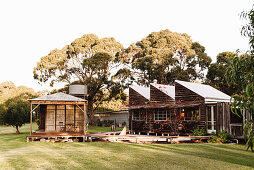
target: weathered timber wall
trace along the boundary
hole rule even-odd
[[[152,85],[150,85],[150,101],[160,103],[169,103],[174,101],[175,100],[163,92]]]
[[[217,132],[220,131],[224,130],[225,131],[229,133],[230,133],[230,104],[228,103],[217,103],[217,117],[216,124],[217,122],[216,126],[217,124],[216,129]]]
[[[175,97],[176,103],[192,102],[193,104],[197,103],[200,104],[200,120],[198,124],[199,129],[200,128],[207,129],[207,119],[205,101],[203,97],[190,90],[183,86],[177,83],[175,83]]]
[[[193,101],[193,103],[196,102],[204,102],[204,98],[201,96],[197,94],[183,86],[177,83],[175,83],[175,100],[178,101],[182,102],[187,101]]]
[[[142,105],[146,103],[147,102],[149,102],[149,100],[145,98],[145,97],[141,95],[133,89],[130,87],[129,88],[129,105],[131,106],[138,105]]]
[[[45,124],[45,132],[84,132],[84,114],[82,110],[78,107],[75,105],[47,105],[46,109]],[[83,106],[79,106],[83,109],[84,109]]]

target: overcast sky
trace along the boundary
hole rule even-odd
[[[193,41],[197,41],[206,48],[206,52],[215,62],[217,53],[225,51],[235,51],[238,49],[244,51],[248,50],[248,39],[241,36],[240,33],[241,27],[244,23],[239,17],[241,11],[250,9],[253,3],[253,0],[165,0],[153,0],[155,1],[141,0],[92,0],[87,1],[83,0],[21,0],[0,0],[0,45],[0,83],[6,81],[13,81],[17,86],[22,85],[34,88],[36,91],[46,89],[51,90],[48,84],[39,85],[37,81],[33,79],[33,69],[42,56],[46,55],[52,50],[56,48],[60,49],[67,44],[71,43],[75,39],[80,37],[84,34],[93,33],[101,37],[113,37],[126,47],[130,44],[140,40],[152,32],[167,29],[176,32],[189,34]]]

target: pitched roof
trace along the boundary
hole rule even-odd
[[[130,86],[130,87],[144,97],[149,100],[150,100],[150,88],[149,87],[137,86]]]
[[[79,101],[83,102],[81,101],[86,101],[86,100],[76,97],[73,96],[68,94],[62,93],[57,93],[49,95],[48,95],[32,99],[28,99],[31,101]]]
[[[159,84],[155,83],[151,83],[151,85],[152,85],[167,95],[172,98],[175,99],[175,87],[174,86]]]
[[[203,97],[204,97],[206,102],[225,102],[229,102],[230,100],[230,96],[208,85],[196,83],[187,82],[178,80],[175,80],[176,83],[178,83],[183,86],[194,92],[199,95]]]

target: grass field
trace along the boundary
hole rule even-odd
[[[28,124],[20,129],[22,134],[18,135],[11,133],[15,133],[15,129],[11,127],[0,127],[0,169],[254,169],[254,153],[245,150],[245,146],[241,145],[223,144],[131,144],[109,143],[96,142],[76,143],[41,143],[43,142],[26,143],[26,137],[28,134],[29,128]],[[91,127],[90,131],[94,129],[99,131],[99,128]]]

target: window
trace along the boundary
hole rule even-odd
[[[165,121],[170,119],[170,113],[169,115],[170,112],[164,109],[155,109],[155,120],[160,121]]]
[[[182,109],[182,113],[184,114],[184,120],[189,120],[198,121],[200,120],[199,109],[198,107],[194,107],[192,108],[186,108]]]
[[[140,110],[135,110],[134,109],[133,114],[132,120],[141,120],[141,117]]]

